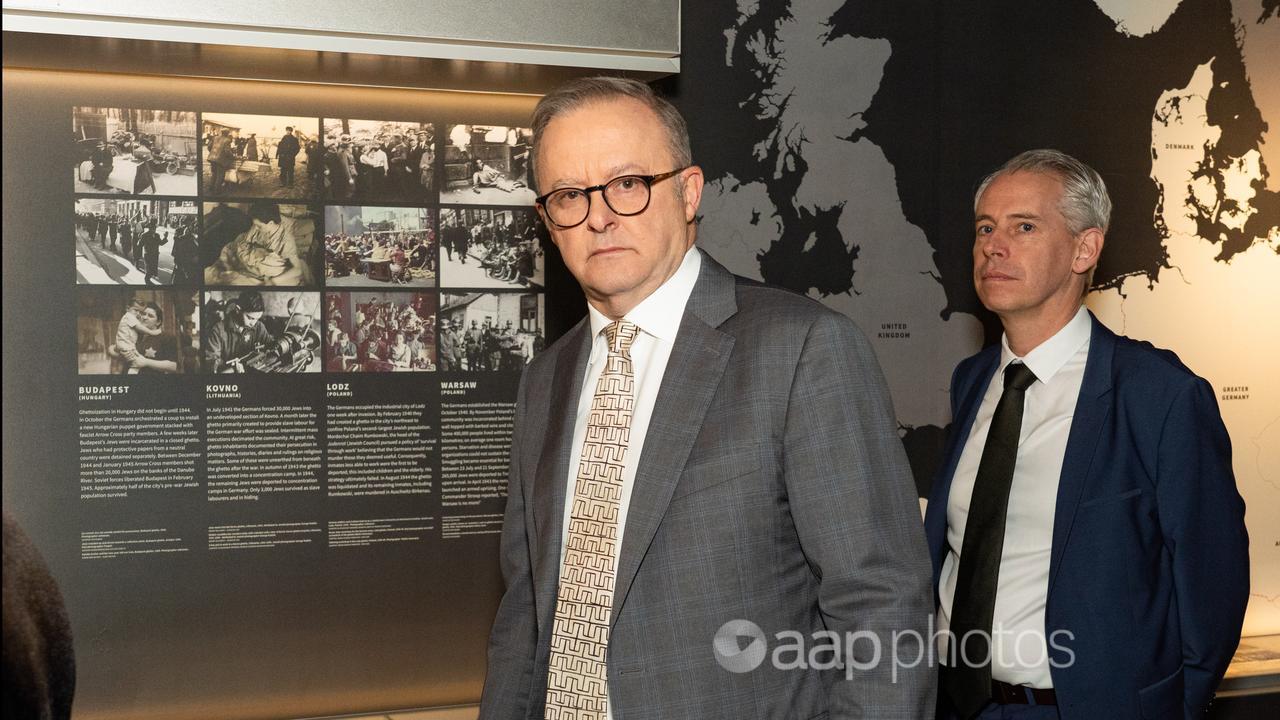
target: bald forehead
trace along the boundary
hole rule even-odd
[[[636,170],[628,166],[637,163],[664,164],[663,168],[648,168],[649,173],[663,171],[672,158],[667,134],[657,113],[645,103],[630,97],[620,96],[591,100],[553,117],[535,140],[540,163],[536,171],[540,188],[550,189],[555,183],[575,185],[586,180],[580,177],[582,163],[595,163],[613,169]]]

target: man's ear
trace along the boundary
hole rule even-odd
[[[681,172],[679,179],[682,184],[682,197],[687,224],[695,221],[700,203],[705,181],[703,172],[699,166],[693,165]]]
[[[1078,235],[1076,239],[1075,257],[1072,262],[1072,270],[1078,274],[1084,274],[1096,267],[1105,242],[1105,237],[1103,231],[1097,228],[1089,228]]]

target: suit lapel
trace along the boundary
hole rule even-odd
[[[540,608],[553,608],[558,580],[568,468],[577,409],[581,395],[583,378],[591,346],[590,323],[585,320],[573,331],[564,351],[557,358],[551,387],[565,390],[553,393],[547,420],[549,424],[540,453],[531,495],[533,499],[533,525],[536,539],[533,558],[536,597]],[[540,628],[545,619],[540,612],[538,618]]]
[[[730,357],[735,338],[715,328],[736,312],[735,281],[730,273],[704,253],[699,278],[687,305],[660,387],[646,435],[632,491],[616,578],[611,623],[615,623],[637,572],[662,520]]]
[[[1049,588],[1051,592],[1059,570],[1062,556],[1076,512],[1098,445],[1098,440],[1112,410],[1111,392],[1113,384],[1112,362],[1117,338],[1091,314],[1092,330],[1086,367],[1070,430],[1057,494],[1050,565]]]
[[[967,387],[959,388],[964,393],[957,405],[958,415],[953,418],[953,426],[942,471],[938,473],[930,490],[930,498],[926,511],[926,525],[933,563],[935,591],[937,586],[946,548],[947,510],[950,490],[954,477],[954,473],[987,387],[999,364],[999,345],[988,347],[979,355],[970,374],[972,378]]]

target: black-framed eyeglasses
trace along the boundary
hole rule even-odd
[[[611,211],[620,216],[633,216],[645,212],[651,199],[651,185],[678,174],[691,166],[685,166],[671,171],[654,175],[629,174],[614,178],[605,183],[585,188],[564,187],[554,190],[535,199],[535,203],[543,208],[548,220],[558,228],[565,229],[575,227],[585,221],[589,215],[592,191],[600,191],[604,201]]]

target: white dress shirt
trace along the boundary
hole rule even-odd
[[[1037,688],[1052,688],[1045,633],[1045,610],[1057,492],[1070,429],[1084,373],[1090,342],[1091,318],[1083,306],[1067,325],[1021,358],[1014,355],[1003,336],[1000,363],[984,394],[954,474],[947,507],[947,539],[949,550],[941,570],[938,622],[940,656],[947,662],[947,636],[944,632],[949,626],[968,511],[980,461],[995,409],[1003,391],[1003,371],[1011,362],[1023,362],[1038,378],[1026,391],[1016,462],[1009,497],[993,619],[992,656],[992,679]],[[1056,645],[1070,645],[1066,638],[1056,638]]]
[[[673,276],[623,317],[641,330],[630,347],[635,395],[627,452],[625,456],[618,516],[618,534],[615,546],[614,568],[618,567],[617,553],[621,550],[632,490],[650,419],[687,303],[699,276],[702,258],[696,247],[690,247]],[[593,340],[576,415],[568,473],[560,551],[563,558],[568,538],[569,523],[589,413],[597,382],[604,368],[608,350],[604,329],[614,321],[588,304],[589,319]],[[611,701],[608,707],[608,718],[612,717]]]

